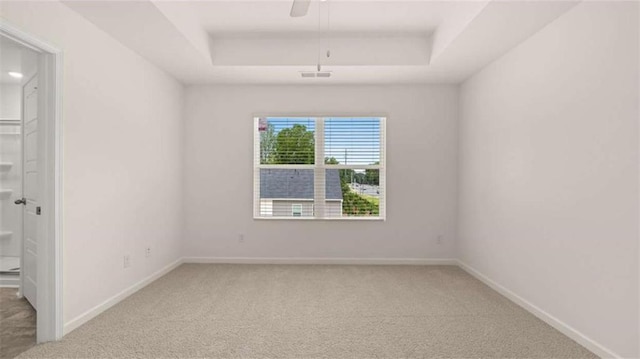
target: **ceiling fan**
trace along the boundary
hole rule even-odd
[[[290,14],[291,17],[301,17],[306,15],[308,11],[310,3],[311,0],[293,0],[293,2]]]
[[[317,71],[314,72],[310,71],[302,71],[300,75],[304,78],[317,77],[331,77],[331,71],[322,71],[320,60],[320,12],[318,15],[318,54]],[[307,15],[311,0],[293,0],[292,9],[291,7],[290,16],[293,17],[302,17]],[[327,7],[327,31],[329,31],[329,10]],[[326,52],[326,56],[328,59],[331,55],[329,48]],[[325,2],[327,0],[320,0],[321,2]]]

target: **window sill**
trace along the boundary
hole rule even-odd
[[[286,220],[299,221],[386,221],[386,218],[382,217],[329,217],[325,218],[307,217],[255,217],[254,215],[253,219],[262,221],[263,220],[269,221],[273,220],[278,221]]]

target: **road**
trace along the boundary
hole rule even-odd
[[[375,197],[379,197],[379,186],[362,184],[363,185],[356,183],[355,184],[351,184],[349,185],[352,191],[356,192],[356,193],[370,196]]]

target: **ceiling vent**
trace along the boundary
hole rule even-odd
[[[300,72],[302,78],[327,78],[331,77],[331,72],[329,71],[314,72]]]

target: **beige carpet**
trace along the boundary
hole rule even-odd
[[[61,342],[38,345],[18,358],[54,358],[65,357],[100,358],[438,358],[594,358],[593,354],[456,267],[448,266],[316,266],[286,265],[191,265],[183,265],[65,337]]]

